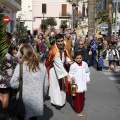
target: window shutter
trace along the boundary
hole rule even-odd
[[[67,12],[67,5],[66,4],[62,4],[62,16],[66,16]]]
[[[45,13],[46,15],[46,4],[42,4],[42,14]]]

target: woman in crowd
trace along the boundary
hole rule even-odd
[[[10,93],[10,81],[13,73],[14,67],[14,65],[13,64],[17,62],[19,57],[20,57],[20,53],[19,51],[23,44],[22,44],[19,46],[19,50],[18,51],[14,56],[13,51],[10,46],[8,49],[8,52],[5,56],[3,60],[0,64],[0,69],[1,69],[0,71],[2,72],[0,76],[0,95],[1,109],[0,114],[1,112],[0,116],[2,120],[6,120],[8,116],[7,115],[7,109]],[[9,33],[7,33],[7,37],[8,37],[6,44],[11,44],[12,35]]]
[[[114,36],[112,36],[111,40],[108,44],[107,49],[108,49],[106,58],[108,59],[109,63],[109,67],[108,71],[111,71],[111,66],[113,62],[114,68],[114,72],[116,72],[116,66],[117,62],[119,59],[119,54],[117,48],[118,50],[118,46],[117,43],[114,39]]]
[[[103,38],[98,38],[97,53],[97,61],[99,60],[99,57],[101,57],[100,53],[102,52],[102,54],[105,53],[106,48],[104,43],[103,42]],[[99,70],[98,63],[98,61],[97,64],[97,70]]]
[[[19,117],[18,120],[24,120],[24,117],[28,118],[30,118],[30,120],[37,120],[37,116],[42,116],[43,114],[43,96],[47,93],[48,83],[48,77],[45,66],[44,65],[40,60],[40,58],[38,54],[37,55],[34,49],[31,45],[27,44],[22,47],[20,51],[22,56],[23,66],[23,83],[22,96],[25,107],[25,110],[26,114],[23,118],[23,116]],[[16,67],[10,83],[11,83],[11,87],[15,89],[19,87],[19,69],[20,65],[18,64]]]

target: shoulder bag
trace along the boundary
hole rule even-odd
[[[22,97],[22,93],[23,81],[23,66],[21,62],[20,64],[20,75],[19,90],[19,97],[20,98],[16,99],[16,96],[10,99],[12,100],[9,101],[8,108],[8,113],[10,116],[17,117],[22,117],[23,116],[24,118],[25,114],[25,108]]]

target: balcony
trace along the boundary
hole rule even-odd
[[[70,19],[71,18],[71,14],[66,12],[61,12],[63,13],[59,13],[59,18],[62,19]]]
[[[1,3],[5,5],[7,7],[11,8],[15,11],[20,11],[21,9],[21,0],[1,0]]]
[[[21,5],[21,0],[15,0],[17,3]]]

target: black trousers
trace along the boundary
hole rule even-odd
[[[98,71],[102,71],[102,67],[98,67],[97,69]]]

